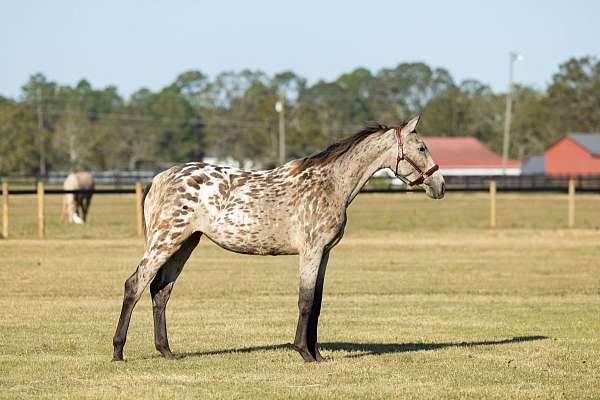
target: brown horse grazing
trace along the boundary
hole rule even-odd
[[[260,255],[299,254],[299,315],[294,346],[305,361],[323,361],[317,341],[317,328],[320,311],[325,271],[330,251],[342,238],[346,221],[346,209],[373,173],[387,167],[409,185],[422,185],[430,197],[438,199],[444,196],[444,180],[424,143],[415,130],[418,117],[400,127],[390,128],[378,124],[367,128],[310,157],[293,161],[269,171],[246,171],[234,168],[214,166],[198,162],[176,166],[157,175],[153,180],[144,202],[146,241],[144,254],[135,272],[125,282],[123,305],[113,341],[114,348],[113,361],[123,360],[123,350],[132,311],[147,284],[151,282],[156,349],[165,357],[173,358],[167,338],[165,308],[175,282],[188,258],[203,234],[225,249],[240,253]]]
[[[81,224],[86,222],[90,204],[95,184],[92,175],[88,172],[71,172],[67,177],[63,185],[63,190],[86,190],[91,192],[85,193],[69,193],[64,195],[62,213],[61,217],[63,221],[67,221],[70,223]]]

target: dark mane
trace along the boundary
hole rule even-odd
[[[296,164],[290,173],[292,175],[296,175],[309,167],[327,164],[336,160],[371,135],[378,132],[390,129],[390,127],[381,124],[377,122],[371,122],[361,130],[350,136],[328,146],[325,150],[305,158],[298,160]],[[404,124],[399,125],[403,126]]]

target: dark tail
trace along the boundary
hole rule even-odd
[[[146,228],[147,228],[145,219],[144,206],[145,200],[147,195],[151,188],[152,182],[150,182],[144,189],[142,193],[141,203],[142,219],[142,224],[145,242],[147,239],[147,235]]]

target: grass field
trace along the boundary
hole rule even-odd
[[[134,313],[125,352],[126,363],[111,363],[111,341],[120,307],[123,281],[133,271],[143,248],[141,241],[135,238],[135,207],[131,196],[97,196],[92,203],[90,223],[86,226],[64,226],[59,223],[60,197],[47,196],[48,240],[35,240],[35,201],[33,197],[11,198],[11,238],[0,242],[0,398],[251,398],[600,398],[600,196],[577,196],[577,229],[567,230],[565,195],[499,195],[497,230],[487,229],[488,197],[482,194],[450,194],[443,201],[431,201],[420,195],[360,195],[350,209],[346,236],[332,254],[328,268],[319,334],[324,353],[331,361],[323,364],[305,364],[291,347],[297,316],[297,257],[250,257],[224,251],[204,239],[186,266],[169,303],[168,317],[171,347],[181,357],[173,362],[158,357],[153,345],[151,303],[146,293]]]

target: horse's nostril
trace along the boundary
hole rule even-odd
[[[445,193],[445,184],[443,181],[440,187],[440,191],[438,195],[438,199],[439,197],[440,199],[444,197]]]

